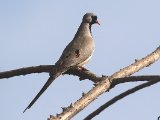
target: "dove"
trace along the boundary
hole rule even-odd
[[[94,51],[95,46],[92,35],[91,30],[91,26],[94,24],[100,24],[97,19],[97,15],[93,13],[86,13],[83,17],[82,21],[72,41],[67,45],[59,59],[55,64],[55,68],[50,75],[49,79],[48,80],[44,85],[37,95],[35,97],[26,108],[23,112],[23,113],[28,109],[32,107],[33,105],[37,100],[50,85],[55,79],[73,67],[83,67],[90,59],[91,58]]]

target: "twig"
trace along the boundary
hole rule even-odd
[[[154,78],[159,78],[160,76],[134,76],[128,77],[132,74],[138,71],[143,68],[148,66],[155,62],[155,61],[159,59],[160,55],[160,47],[158,47],[155,51],[146,57],[141,60],[137,61],[133,64],[117,72],[111,76],[104,76],[100,77],[92,73],[88,70],[84,71],[82,71],[76,68],[73,68],[68,71],[65,73],[63,74],[70,74],[78,76],[80,80],[89,79],[94,82],[96,83],[96,87],[95,87],[86,94],[83,94],[83,97],[73,104],[67,108],[65,109],[63,113],[59,114],[55,117],[49,118],[51,120],[59,119],[63,120],[72,118],[73,116],[82,110],[91,102],[97,97],[106,91],[112,88],[116,85],[120,83],[138,81],[145,81],[143,80],[149,81],[149,79]],[[23,68],[15,70],[0,72],[0,79],[4,78],[8,78],[21,75],[25,75],[35,73],[43,73],[41,72],[49,73],[54,69],[54,65],[42,65],[38,66]],[[112,82],[112,86],[111,84]]]
[[[152,79],[160,79],[160,76],[158,75],[148,75],[144,76],[140,75],[142,76],[130,76],[122,78],[118,78],[113,81],[111,85],[111,88],[110,89],[114,87],[119,84],[123,83],[130,82],[145,81],[150,81]]]
[[[44,72],[48,73],[55,67],[52,65],[39,65],[41,66],[37,66],[22,68],[14,70],[7,71],[1,72],[0,73],[0,79],[4,78],[8,78],[16,76],[25,75],[35,73],[40,73]]]
[[[140,59],[142,60],[137,61],[129,66],[124,68],[117,72],[112,75],[111,77],[107,78],[102,81],[82,97],[70,106],[60,114],[59,113],[56,117],[48,118],[51,120],[68,120],[70,119],[82,110],[104,92],[108,91],[113,80],[114,82],[115,78],[120,78],[129,76],[143,68],[148,66],[149,65],[150,65],[156,61],[160,58],[160,48],[159,46],[156,50],[144,58]]]
[[[54,69],[54,65],[40,65],[38,66],[26,67],[18,69],[8,71],[0,72],[0,79],[7,78],[9,78],[17,76],[30,74],[37,73],[49,73]],[[96,75],[90,71],[89,70],[85,71],[82,71],[76,68],[73,68],[69,70],[65,73],[63,74],[75,75],[73,76],[78,76],[80,80],[83,80],[88,79],[95,83],[101,82],[104,78],[103,76],[101,77],[100,77]],[[129,82],[140,81],[142,81],[146,80],[147,81],[152,78],[152,79],[156,77],[160,77],[160,76],[154,75],[150,75],[146,76],[131,76],[123,78],[118,78],[114,81],[113,81],[112,85],[114,86],[120,83]]]
[[[99,114],[104,110],[119,100],[137,91],[150,86],[156,84],[158,82],[160,82],[160,79],[158,78],[157,78],[150,80],[150,81],[139,85],[124,92],[118,95],[107,102],[101,106],[96,110],[87,116],[84,120],[90,120]]]

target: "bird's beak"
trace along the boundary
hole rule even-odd
[[[99,25],[100,25],[99,21],[97,20],[94,22]]]

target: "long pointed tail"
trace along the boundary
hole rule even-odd
[[[23,112],[24,113],[27,109],[31,108],[31,107],[43,93],[49,86],[57,77],[61,75],[61,72],[58,72],[54,75],[50,76],[48,80],[44,85],[37,95],[35,97],[26,108]]]

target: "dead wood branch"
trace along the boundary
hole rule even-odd
[[[8,71],[0,72],[0,79],[9,78],[22,75],[26,75],[36,73],[49,73],[54,69],[54,65],[40,65],[38,66],[26,67],[18,69]],[[90,70],[82,71],[76,68],[73,68],[69,70],[64,74],[75,75],[73,76],[78,76],[80,80],[84,80],[86,79],[90,80],[95,83],[97,83],[103,80],[104,78],[104,76],[100,77],[96,75],[90,71],[88,71]],[[116,78],[116,80],[112,82],[112,87],[118,84],[128,82],[145,81],[149,81],[151,79],[159,77],[158,78],[160,77],[160,76],[156,75],[142,75],[140,76],[132,76],[121,78]],[[107,77],[109,77],[108,75]]]
[[[93,112],[87,116],[84,120],[90,120],[98,115],[104,110],[119,100],[137,91],[150,86],[156,84],[158,82],[160,82],[160,79],[159,78],[156,78],[152,79],[149,81],[139,85],[124,92],[118,95],[107,102],[101,106]]]
[[[160,48],[159,46],[156,50],[144,58],[140,59],[142,60],[134,61],[136,62],[126,67],[115,73],[111,76],[106,78],[103,80],[87,93],[81,97],[81,98],[64,110],[61,114],[57,114],[57,116],[55,117],[50,117],[49,120],[68,120],[70,119],[82,110],[87,106],[99,96],[109,90],[110,88],[111,83],[116,79],[114,78],[120,78],[129,76],[142,69],[152,64],[160,58]]]
[[[148,66],[152,64],[160,58],[160,48],[159,46],[156,50],[149,55],[144,58],[143,58],[140,60],[136,60],[135,63],[134,63],[129,66],[122,69],[110,76],[104,76],[100,77],[96,75],[88,70],[83,71],[78,69],[79,68],[73,68],[69,70],[65,73],[63,74],[69,74],[78,76],[80,80],[88,79],[94,82],[95,83],[95,87],[87,93],[85,94],[83,94],[82,98],[81,98],[74,103],[69,106],[68,108],[64,109],[63,108],[63,112],[55,117],[51,115],[52,116],[48,119],[51,120],[57,120],[61,119],[62,120],[66,120],[70,119],[75,115],[82,110],[99,96],[110,89],[121,83],[127,82],[142,81],[148,81],[150,82],[150,79],[159,79],[160,77],[160,76],[152,76],[154,75],[148,76],[129,76],[131,75],[143,68]],[[14,76],[25,75],[35,73],[43,73],[43,72],[47,73],[51,73],[54,68],[54,65],[39,65],[41,66],[36,66],[24,68],[20,68],[20,69],[2,72],[0,72],[0,79],[14,77]],[[148,82],[146,84],[148,83],[149,84]]]

